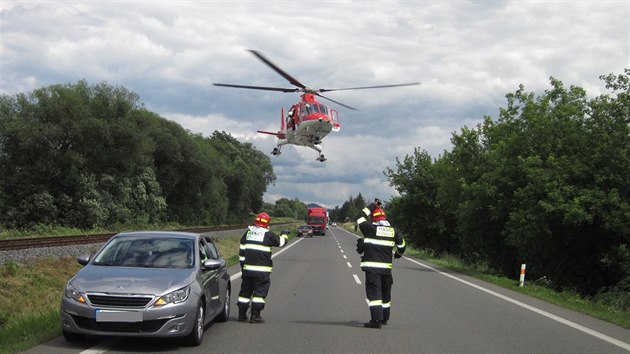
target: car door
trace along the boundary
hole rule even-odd
[[[220,286],[220,275],[224,268],[222,267],[214,270],[201,270],[204,289],[206,295],[207,305],[207,313],[209,314],[209,318],[214,318],[222,308]],[[211,240],[204,238],[200,238],[200,250],[203,254],[203,260],[211,259],[212,260],[217,260],[219,259],[217,250]]]

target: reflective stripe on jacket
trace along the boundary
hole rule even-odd
[[[357,245],[357,251],[362,254],[361,267],[363,271],[384,274],[391,274],[393,256],[393,252],[401,255],[405,252],[406,244],[402,234],[394,228],[390,226],[388,222],[381,222],[373,223],[369,222],[371,211],[370,207],[365,207],[358,218],[357,223],[364,237],[359,239]]]
[[[243,275],[254,276],[272,272],[273,268],[273,263],[271,258],[272,252],[272,247],[284,247],[288,239],[287,235],[278,236],[273,232],[265,228],[256,226],[249,226],[247,231],[243,235],[240,241],[239,255],[239,259],[242,269]]]

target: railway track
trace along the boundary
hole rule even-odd
[[[0,251],[4,251],[26,249],[46,247],[53,247],[95,243],[104,243],[117,233],[104,233],[102,234],[63,236],[31,237],[27,238],[4,240],[0,240]],[[181,231],[201,233],[223,231],[236,230],[246,228],[248,225],[233,225],[231,226],[205,227],[190,228],[180,229],[175,231]]]

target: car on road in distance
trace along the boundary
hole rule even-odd
[[[85,255],[76,258],[84,266],[67,284],[62,298],[60,311],[62,334],[68,340],[79,340],[89,335],[149,337],[169,337],[182,339],[187,345],[196,346],[202,343],[205,326],[212,321],[223,322],[229,319],[231,286],[225,260],[221,258],[215,245],[210,237],[202,234],[185,232],[154,231],[122,232],[114,236],[92,257]]]
[[[297,228],[297,236],[300,237],[313,237],[313,232],[314,234],[313,227],[309,225],[302,225]]]

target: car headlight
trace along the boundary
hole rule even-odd
[[[69,284],[67,284],[65,291],[65,296],[68,298],[75,300],[79,302],[84,303],[86,302],[83,296],[75,289]]]
[[[154,306],[163,306],[172,303],[177,303],[181,302],[186,301],[190,293],[190,286],[174,291],[168,294],[162,296],[155,302]]]

